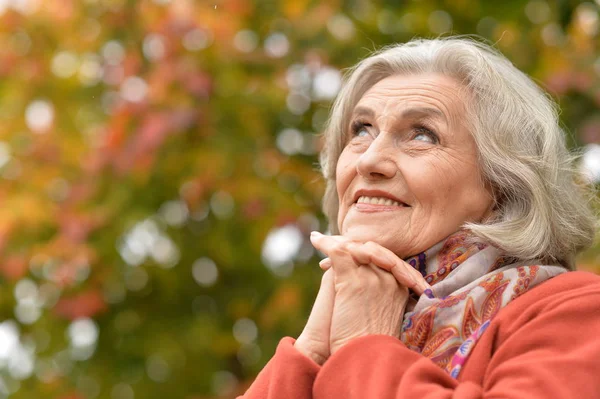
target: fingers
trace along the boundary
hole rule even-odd
[[[322,365],[330,354],[330,346],[329,341],[335,294],[333,270],[329,270],[323,274],[319,291],[316,298],[308,320],[303,331],[294,345],[300,352],[311,358],[318,364]]]
[[[352,258],[349,251],[347,249],[347,245],[351,242],[338,236],[339,237],[326,236],[316,232],[312,232],[310,238],[314,247],[328,256],[331,260],[331,265],[335,264],[336,271],[335,272],[337,276],[341,277],[347,273],[350,272],[358,266]]]
[[[414,291],[416,294],[421,295],[427,290],[431,288],[430,286],[423,278],[420,274],[416,277],[409,271],[413,268],[405,262],[399,258],[399,263],[391,269],[391,273],[393,274],[397,281],[405,285]]]
[[[331,256],[333,251],[340,252],[340,245],[350,240],[344,239],[340,236],[327,236],[315,231],[312,231],[310,237],[311,242],[316,249],[327,255]]]
[[[367,265],[372,263],[388,271],[396,264],[397,256],[390,251],[386,252],[382,246],[373,242],[368,242],[363,244],[355,243],[349,244],[347,248],[351,252],[353,257],[358,263]]]
[[[320,268],[325,271],[331,268],[332,264],[331,259],[327,257],[327,258],[322,259],[319,263]]]
[[[329,256],[318,263],[323,270],[327,270],[333,266],[332,257],[337,258],[341,256],[345,258],[351,258],[355,266],[366,265],[375,265],[380,268],[392,273],[399,283],[411,289],[419,295],[431,288],[418,271],[398,257],[390,250],[374,242],[360,243],[352,241],[341,236],[326,236],[314,231],[311,235],[311,241],[317,249]]]
[[[312,334],[316,330],[328,330],[329,326],[329,322],[332,313],[335,293],[334,288],[334,279],[333,270],[329,270],[324,273],[321,279],[321,284],[311,312],[307,326],[312,328]],[[325,332],[323,332],[322,337],[326,336]]]
[[[325,271],[331,268],[332,264],[331,260],[328,256],[319,262],[319,267],[320,265],[321,269]],[[338,235],[333,235],[335,236],[324,236],[336,241],[340,243],[345,242],[350,242],[351,240],[342,236]],[[321,233],[315,232],[316,233],[320,234]],[[312,238],[312,234],[311,232],[311,236]]]
[[[391,273],[396,279],[398,283],[411,289],[420,296],[429,286],[425,281],[419,272],[402,260],[386,249],[378,244],[371,242],[351,245],[347,247],[354,259],[360,264],[375,265],[384,270]]]
[[[420,296],[425,290],[432,288],[424,279],[420,272],[398,257],[390,250],[374,242],[366,242],[361,249],[361,250],[371,255],[372,263],[392,273],[399,282],[409,287]]]
[[[329,270],[324,273],[322,277],[320,289],[317,295],[315,303],[316,305],[320,305],[321,312],[325,312],[325,315],[330,315],[332,311],[335,292],[334,287],[334,274],[333,270]]]

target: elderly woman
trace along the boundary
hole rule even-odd
[[[384,49],[359,63],[349,74],[330,114],[321,161],[327,185],[323,209],[330,222],[331,237],[314,232],[310,241],[328,257],[320,263],[325,272],[309,319],[299,339],[283,338],[275,354],[243,398],[419,398],[423,397],[600,398],[600,278],[590,273],[574,271],[576,254],[593,242],[596,220],[576,178],[554,105],[545,93],[501,55],[484,44],[460,38],[417,40]]]

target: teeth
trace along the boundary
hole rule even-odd
[[[401,206],[401,204],[397,201],[382,197],[374,197],[362,196],[358,199],[357,203],[376,204],[376,205],[397,206]]]

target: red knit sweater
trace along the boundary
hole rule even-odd
[[[390,336],[374,335],[357,338],[339,350],[320,366],[293,348],[294,339],[287,337],[282,339],[274,355],[241,399],[292,399],[451,398],[600,398],[600,277],[586,272],[570,272],[551,279],[514,300],[499,312],[475,346],[457,380],[452,378],[430,360],[410,350],[399,340]]]

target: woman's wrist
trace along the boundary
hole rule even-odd
[[[324,364],[327,359],[327,357],[317,351],[313,349],[314,345],[312,345],[308,342],[304,340],[302,336],[298,338],[294,344],[294,347],[301,353],[312,360],[320,366]]]

